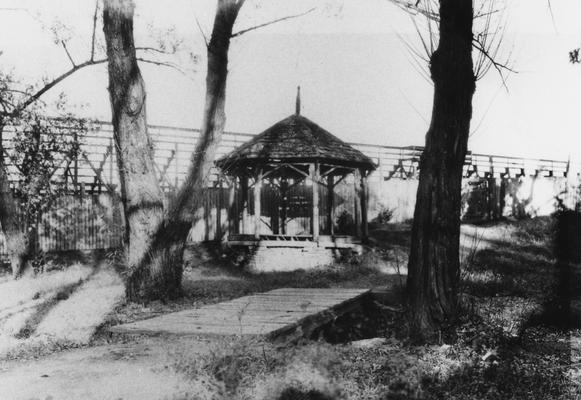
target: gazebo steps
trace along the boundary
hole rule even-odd
[[[229,235],[227,243],[232,246],[251,246],[273,248],[279,247],[290,248],[310,248],[315,247],[331,249],[359,249],[361,246],[361,242],[357,237],[344,235],[340,236],[322,235],[315,241],[312,235],[261,235],[257,238],[253,235]]]

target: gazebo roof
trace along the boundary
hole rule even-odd
[[[235,169],[242,166],[255,166],[279,163],[321,162],[329,165],[358,168],[369,170],[375,169],[376,165],[370,158],[333,135],[312,121],[298,113],[300,109],[298,104],[296,113],[280,121],[223,157],[215,163],[224,170]]]

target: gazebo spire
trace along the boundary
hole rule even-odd
[[[300,86],[297,86],[297,90],[296,105],[296,115],[300,115],[301,106],[300,91]]]

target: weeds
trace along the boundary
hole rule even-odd
[[[389,336],[404,326],[400,313],[378,307],[378,315],[370,314],[368,320],[362,319],[362,315],[372,309],[372,304],[344,316],[314,336],[342,344],[333,345],[323,342],[305,342],[301,345],[276,348],[268,344],[251,344],[242,340],[221,346],[210,357],[200,361],[183,361],[183,365],[196,365],[196,371],[188,372],[210,383],[205,388],[219,388],[212,392],[221,399],[289,399],[293,397],[307,399],[500,399],[565,399],[576,391],[573,377],[568,375],[570,351],[567,347],[567,338],[562,332],[531,325],[530,320],[541,311],[554,286],[554,257],[551,252],[553,222],[537,219],[539,226],[532,223],[510,223],[495,227],[480,227],[469,237],[464,247],[461,280],[464,313],[451,335],[443,335],[439,346],[417,346]],[[264,274],[250,278],[241,273],[235,286],[253,282],[252,290],[262,291],[282,285],[323,287],[349,285],[355,280],[358,284],[383,280],[391,273],[394,279],[391,284],[402,284],[402,258],[398,247],[383,247],[376,244],[357,260],[322,271],[302,271],[290,274]],[[350,346],[347,341],[367,336],[361,332],[386,317],[383,331],[374,332],[390,339],[369,348]],[[379,230],[379,236],[390,237],[391,231]],[[397,238],[401,243],[408,239]]]

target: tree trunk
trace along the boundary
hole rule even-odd
[[[158,265],[151,265],[145,272],[141,265],[163,220],[163,194],[154,170],[153,149],[147,128],[146,111],[146,94],[144,82],[137,64],[133,34],[133,21],[134,5],[132,0],[106,0],[104,4],[103,21],[107,48],[110,96],[115,143],[126,226],[125,231],[125,246],[127,269],[126,293],[129,300],[135,300],[169,290],[172,284],[172,275]]]
[[[426,145],[421,158],[419,183],[415,208],[407,283],[410,305],[410,326],[412,336],[423,340],[428,339],[456,317],[459,276],[459,253],[461,186],[463,167],[466,154],[472,110],[472,99],[475,89],[475,79],[472,60],[472,29],[473,13],[472,2],[463,0],[440,0],[440,35],[439,44],[431,59],[430,67],[434,88],[434,97],[431,123],[426,136]]]
[[[18,216],[20,209],[11,189],[3,151],[3,137],[4,123],[0,123],[0,222],[6,241],[6,246],[10,259],[12,274],[14,278],[18,278],[24,272],[27,261],[27,257],[29,246],[26,231],[19,222]]]
[[[233,27],[240,8],[243,2],[234,0],[219,0],[217,8],[211,37],[207,50],[207,56],[206,97],[202,124],[200,134],[185,183],[170,211],[171,219],[179,219],[181,214],[186,210],[195,212],[199,204],[200,190],[207,186],[218,146],[221,140],[226,121],[225,109],[226,93],[226,86],[228,71],[228,54]]]
[[[186,180],[175,199],[170,205],[167,218],[159,230],[147,256],[139,269],[146,272],[153,265],[168,271],[172,271],[172,282],[167,291],[156,294],[156,297],[174,298],[180,295],[184,245],[193,223],[200,217],[200,209],[203,192],[209,181],[215,155],[223,133],[226,119],[225,113],[226,85],[228,70],[228,54],[233,27],[244,0],[219,0],[215,16],[212,34],[207,50],[208,57],[206,83],[206,98],[200,137],[196,146]]]

